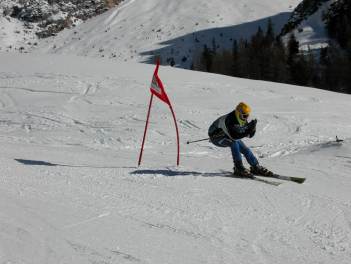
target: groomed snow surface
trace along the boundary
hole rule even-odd
[[[310,88],[234,78],[162,67],[159,72],[175,110],[180,130],[181,144],[181,166],[176,167],[176,138],[172,118],[166,105],[158,100],[154,101],[142,166],[136,168],[150,94],[149,87],[154,66],[70,57],[1,54],[0,63],[0,263],[85,263],[147,263],[151,264],[224,263],[329,263],[345,264],[351,262],[351,133],[350,96]],[[185,145],[186,141],[207,137],[207,128],[215,118],[232,110],[238,101],[244,101],[253,107],[253,117],[258,119],[257,133],[253,139],[244,139],[264,165],[277,173],[308,178],[304,184],[285,182],[277,187],[250,180],[223,177],[232,167],[230,150],[217,148],[207,142]],[[342,145],[332,142],[336,135],[345,140]]]

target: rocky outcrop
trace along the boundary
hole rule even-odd
[[[283,36],[295,29],[299,26],[302,21],[306,19],[313,14],[326,2],[331,1],[329,0],[304,0],[296,7],[290,18],[288,22],[283,28],[281,32],[282,37]]]
[[[33,24],[39,28],[36,33],[38,37],[43,38],[55,35],[57,33],[65,28],[74,26],[85,20],[100,14],[117,5],[124,0],[93,0],[89,1],[83,0],[17,0],[13,1],[9,1],[2,4],[3,15],[11,17],[23,21],[28,28],[33,28]]]

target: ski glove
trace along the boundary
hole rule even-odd
[[[256,131],[256,129],[254,130],[249,134],[249,138],[251,138],[255,135]]]
[[[255,120],[250,121],[248,125],[248,136],[251,138],[255,135],[256,131],[256,129],[257,119],[253,119]]]

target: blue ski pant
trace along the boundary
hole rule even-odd
[[[257,159],[249,148],[244,144],[242,140],[236,140],[232,142],[230,146],[234,163],[241,162],[242,162],[242,154],[244,155],[247,161],[251,166],[255,166],[258,165],[258,161]]]

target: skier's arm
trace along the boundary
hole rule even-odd
[[[256,133],[256,129],[257,119],[255,119],[251,121],[248,125],[248,137],[252,138],[255,134]]]
[[[253,137],[255,133],[256,129],[257,120],[255,119],[243,126],[241,126],[238,124],[232,124],[228,126],[228,130],[231,136],[234,140],[239,139],[246,137]]]

